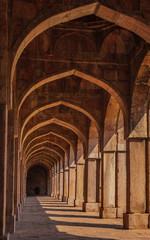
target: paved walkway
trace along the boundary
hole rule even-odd
[[[81,211],[81,208],[74,207],[70,207],[65,203],[60,202],[53,199],[49,197],[28,197],[27,199],[21,215],[20,220],[17,224],[16,229],[16,233],[11,236],[10,240],[73,240],[77,239],[82,240],[128,240],[145,240],[150,239],[150,230],[130,230],[132,231],[122,229],[122,220],[120,219],[109,220],[103,219],[99,219],[97,213],[86,213]]]

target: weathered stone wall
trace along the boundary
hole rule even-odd
[[[47,173],[45,169],[43,167],[39,166],[36,166],[30,169],[29,170],[27,176],[27,194],[28,196],[41,195],[46,195],[47,193]],[[39,194],[36,194],[35,192],[36,190],[34,189],[39,188]]]

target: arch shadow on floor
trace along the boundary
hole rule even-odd
[[[119,240],[113,237],[113,231],[120,229],[122,229],[122,224],[119,220],[119,224],[115,223],[111,224],[105,220],[98,218],[98,213],[86,213],[81,211],[81,208],[77,208],[71,207],[59,201],[55,201],[48,197],[27,197],[20,217],[20,221],[17,222],[16,233],[11,235],[10,240],[31,240],[35,239],[42,240],[76,240],[74,239],[83,240]],[[110,235],[110,237],[106,236]]]

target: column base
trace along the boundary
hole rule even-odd
[[[15,231],[16,220],[16,216],[15,215],[13,216],[6,216],[6,232],[9,233],[14,233]]]
[[[148,228],[150,228],[150,216],[149,214],[148,221]]]
[[[68,202],[67,202],[69,206],[75,206],[75,199],[73,198],[68,198]]]
[[[20,207],[18,205],[16,212],[16,221],[19,221],[20,217]]]
[[[103,207],[99,208],[99,216],[100,218],[111,219],[116,218],[116,210],[118,209],[111,207],[113,208],[101,208]]]
[[[84,200],[75,200],[75,206],[80,207],[82,207],[84,202]]]
[[[148,220],[149,214],[144,213],[142,214],[143,213],[138,213],[130,214],[124,213],[123,216],[123,225],[124,229],[147,229],[148,227]]]
[[[117,207],[116,212],[116,217],[119,218],[123,218],[123,215],[126,211],[126,207]]]
[[[62,199],[63,202],[67,202],[68,201],[68,197],[63,196]]]
[[[59,194],[59,200],[62,201],[63,201],[63,196],[60,196]]]
[[[0,236],[0,240],[9,240],[10,238],[10,234],[9,233],[2,236]]]
[[[58,200],[59,200],[59,194],[57,194],[56,196],[55,194],[55,199]]]
[[[98,212],[99,210],[99,203],[83,203],[83,211],[86,212]]]

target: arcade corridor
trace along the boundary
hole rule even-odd
[[[111,220],[98,218],[98,213],[90,213],[82,212],[80,207],[70,207],[65,203],[54,199],[49,197],[28,197],[22,212],[19,223],[17,221],[16,233],[11,236],[10,240],[76,240],[128,240],[150,240],[150,231],[144,230],[134,230],[124,231],[122,228],[122,219],[115,219]]]
[[[9,235],[14,240],[22,240],[55,238],[62,239],[102,239],[107,240],[130,239],[150,239],[150,71],[150,0],[19,0],[0,0],[0,10],[0,240],[9,240]]]

